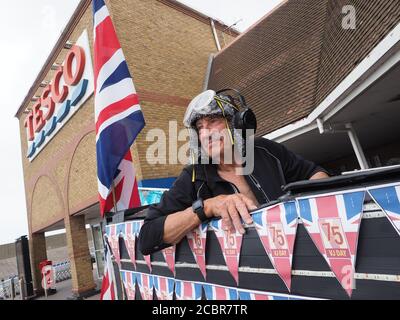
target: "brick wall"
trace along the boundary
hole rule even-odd
[[[372,1],[358,0],[331,0],[328,4],[328,17],[325,27],[323,44],[321,50],[321,57],[317,91],[316,96],[315,107],[325,99],[329,94],[368,54],[400,21],[400,4],[398,0],[376,0]],[[356,26],[355,30],[342,28],[342,19],[346,16],[341,12],[344,5],[352,5],[355,9],[355,16]]]
[[[216,56],[210,78],[209,87],[216,90],[225,87],[239,88],[246,97],[248,104],[256,111],[259,127],[258,134],[263,135],[304,118],[322,102],[332,91],[372,50],[400,21],[400,6],[398,0],[309,0],[305,1],[289,0],[244,34],[231,45]],[[353,5],[356,13],[356,30],[342,29],[342,19],[347,16],[341,12],[344,5]]]
[[[117,0],[119,1],[106,1],[111,15],[139,96],[147,125],[131,149],[139,180],[178,176],[182,165],[150,165],[146,160],[146,153],[150,142],[146,141],[146,136],[150,129],[161,128],[168,134],[169,121],[176,120],[179,126],[178,130],[182,129],[182,120],[185,109],[191,98],[202,90],[209,54],[217,52],[209,20],[197,17],[194,13],[189,15],[177,5],[167,5],[170,1]],[[31,163],[25,156],[27,148],[26,133],[24,126],[25,115],[19,112],[22,157],[30,233],[37,232],[52,224],[97,202],[97,186],[94,123],[94,103],[92,95],[36,157]],[[68,38],[74,43],[85,28],[88,32],[91,50],[93,49],[92,38],[92,9],[89,5]],[[62,63],[68,50],[62,49],[53,62]],[[50,70],[43,78],[38,80],[37,85],[43,80],[51,80],[55,72]],[[225,34],[225,40],[228,45],[235,35]],[[40,95],[43,89],[38,87],[34,95]],[[29,102],[26,107],[31,108],[33,103]]]
[[[209,88],[217,90],[227,87],[237,88],[245,95],[247,103],[255,111],[258,121],[258,135],[263,135],[280,127],[282,122],[289,123],[305,116],[313,108],[313,104],[318,74],[320,51],[326,17],[326,0],[309,0],[307,1],[288,1],[245,33],[231,45],[216,56],[214,61],[209,84]]]

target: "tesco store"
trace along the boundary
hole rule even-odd
[[[79,296],[96,289],[90,251],[95,254],[98,277],[102,275],[103,252],[97,186],[94,111],[93,93],[94,89],[92,55],[93,29],[91,1],[82,0],[79,4],[16,114],[19,122],[29,235],[30,254],[35,292],[41,293],[39,263],[47,258],[45,233],[65,228],[68,256],[71,263],[72,294]],[[147,147],[146,134],[151,128],[159,128],[168,133],[170,121],[177,120],[179,127],[186,107],[191,98],[203,89],[210,54],[215,53],[220,45],[218,39],[223,38],[225,43],[230,42],[237,34],[222,24],[173,0],[122,0],[118,1],[106,1],[139,96],[141,105],[147,124],[131,148],[138,181],[142,191],[148,188],[168,188],[181,169],[181,164],[150,165],[146,156]],[[91,226],[94,248],[89,248],[86,225]],[[170,38],[182,40],[172,45]],[[142,15],[132,15],[133,9]]]

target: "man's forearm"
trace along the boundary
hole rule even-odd
[[[192,230],[200,224],[200,221],[196,214],[193,211],[191,207],[190,207],[185,210],[172,214],[168,215],[165,221],[164,226],[164,232],[163,239],[165,243],[174,244],[178,243],[188,232]]]

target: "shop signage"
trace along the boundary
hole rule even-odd
[[[25,119],[24,124],[26,130],[28,143],[27,156],[31,162],[36,156],[55,135],[61,128],[83,104],[94,91],[93,76],[93,70],[87,31],[85,30],[67,53],[64,62],[56,70],[50,83],[44,88],[40,97],[34,104]]]

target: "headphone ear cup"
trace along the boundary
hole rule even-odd
[[[245,130],[247,129],[256,131],[257,127],[257,122],[256,117],[254,113],[251,109],[248,108],[244,110],[236,113],[234,117],[234,123],[235,129],[240,129]]]

